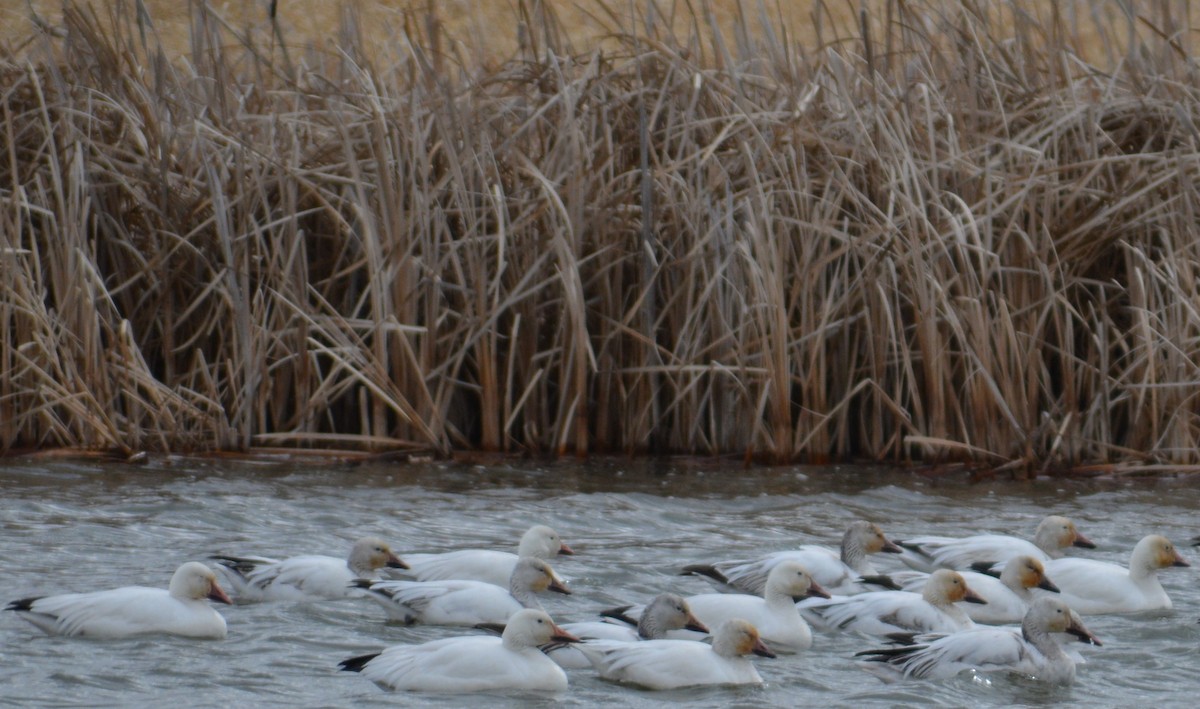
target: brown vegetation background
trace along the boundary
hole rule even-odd
[[[779,3],[456,2],[280,4],[273,22],[264,3],[17,3],[5,1],[0,19],[0,448],[67,447],[113,450],[243,450],[264,446],[373,450],[689,453],[773,460],[969,460],[998,470],[1179,469],[1200,464],[1199,107],[1190,4],[1176,1]]]

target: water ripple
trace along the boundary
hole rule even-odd
[[[547,607],[560,621],[592,618],[603,607],[646,600],[667,588],[684,594],[709,592],[703,580],[676,575],[685,563],[740,557],[806,543],[836,545],[847,522],[859,516],[878,520],[893,537],[997,531],[1027,536],[1048,511],[1069,514],[1101,547],[1088,555],[1121,563],[1142,534],[1161,531],[1182,544],[1194,536],[1200,492],[1190,480],[968,483],[953,479],[929,480],[879,469],[800,469],[746,470],[702,462],[683,465],[637,461],[543,464],[297,467],[280,462],[252,464],[164,459],[139,467],[80,462],[10,461],[0,467],[0,527],[5,531],[0,549],[9,597],[133,584],[164,586],[177,563],[219,552],[286,556],[303,553],[342,554],[357,536],[380,533],[402,551],[433,551],[473,546],[514,550],[519,536],[532,523],[551,523],[580,554],[556,562],[575,594],[545,599]],[[224,642],[197,642],[174,638],[97,641],[45,637],[9,613],[0,622],[0,704],[8,706],[284,706],[393,706],[396,699],[355,675],[337,671],[339,660],[394,644],[419,642],[468,631],[393,624],[370,602],[263,604],[222,608],[231,632]],[[854,665],[854,653],[874,643],[850,636],[818,634],[813,651],[758,663],[765,687],[647,692],[604,682],[588,671],[571,672],[572,689],[564,696],[508,695],[478,699],[500,707],[622,705],[651,707],[674,701],[696,706],[1039,706],[1051,704],[1190,706],[1200,683],[1192,669],[1200,662],[1200,593],[1193,569],[1171,569],[1162,577],[1177,606],[1171,613],[1087,619],[1106,646],[1088,649],[1075,686],[1050,688],[1021,678],[961,676],[952,680],[883,685]],[[422,706],[462,706],[462,697],[420,697]],[[1200,553],[1189,547],[1183,552],[1200,564]]]

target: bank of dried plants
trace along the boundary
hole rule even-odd
[[[772,461],[960,460],[1025,470],[1113,463],[1144,468],[1197,465],[1200,403],[1200,102],[1186,2],[1140,3],[1147,15],[1124,14],[1121,3],[895,1],[850,27],[813,13],[816,42],[800,44],[764,3],[747,2],[738,27],[717,27],[692,3],[596,3],[594,16],[610,30],[601,45],[581,46],[534,0],[516,3],[524,44],[516,56],[497,58],[441,30],[435,13],[399,18],[384,52],[366,41],[352,11],[324,47],[290,45],[283,20],[236,28],[198,2],[187,52],[158,46],[152,20],[135,1],[68,6],[63,23],[2,57],[0,76],[0,448],[67,447],[123,451],[269,448],[731,455]]]

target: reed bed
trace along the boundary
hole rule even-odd
[[[885,1],[881,11],[840,25],[817,3],[803,44],[767,3],[745,2],[734,28],[717,24],[701,5],[679,2],[593,4],[605,40],[578,46],[552,10],[532,0],[514,4],[524,45],[501,60],[447,32],[433,10],[409,15],[386,51],[372,50],[356,13],[347,11],[328,49],[290,45],[280,22],[238,29],[204,3],[194,3],[189,50],[180,57],[160,44],[142,4],[131,0],[104,6],[66,5],[61,26],[0,59],[0,448],[73,447],[125,452],[234,450],[269,447],[391,451],[730,455],[763,461],[967,461],[996,470],[1058,471],[1098,465],[1160,470],[1200,465],[1200,361],[1200,100],[1187,3],[1090,3]]]

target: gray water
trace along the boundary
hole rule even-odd
[[[303,553],[342,555],[359,535],[379,534],[400,551],[434,551],[465,547],[515,548],[516,538],[534,522],[553,525],[579,555],[555,563],[575,594],[545,599],[556,621],[591,619],[596,610],[674,590],[685,595],[711,591],[702,580],[676,576],[680,564],[749,556],[810,542],[836,545],[848,521],[874,519],[893,538],[927,534],[955,535],[991,531],[1029,536],[1045,513],[1068,514],[1101,548],[1087,555],[1123,563],[1138,538],[1155,531],[1175,540],[1195,564],[1200,550],[1185,545],[1199,532],[1200,480],[1186,477],[1131,480],[968,481],[960,477],[926,478],[910,472],[852,468],[746,470],[709,463],[605,461],[549,463],[367,465],[223,462],[163,458],[139,466],[23,459],[0,462],[0,561],[4,569],[0,600],[134,584],[164,586],[178,564],[219,552],[283,557]],[[812,651],[756,661],[766,686],[650,692],[599,681],[591,671],[571,671],[569,692],[561,695],[435,696],[384,692],[357,674],[336,671],[338,661],[394,644],[418,642],[468,631],[389,624],[371,601],[221,606],[230,634],[223,642],[150,637],[117,641],[48,637],[11,613],[0,614],[0,704],[16,706],[460,706],[484,701],[493,706],[625,704],[656,707],[666,700],[696,706],[1026,706],[1056,704],[1103,706],[1194,706],[1199,692],[1200,593],[1194,569],[1170,569],[1161,575],[1176,608],[1168,614],[1085,617],[1105,647],[1082,649],[1088,659],[1070,687],[1047,687],[1023,678],[993,677],[883,684],[854,665],[853,653],[874,644],[857,637],[817,633]]]

